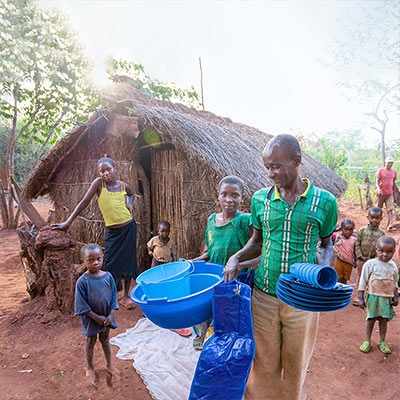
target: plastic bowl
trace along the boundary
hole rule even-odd
[[[149,284],[163,282],[169,280],[174,280],[183,277],[194,270],[193,262],[185,261],[181,259],[179,261],[163,264],[156,267],[150,269],[140,274],[136,279],[136,284]]]
[[[190,327],[204,322],[212,317],[212,296],[214,287],[223,281],[222,265],[207,263],[203,261],[193,262],[193,271],[188,275],[175,280],[169,280],[155,284],[146,285],[140,284],[136,285],[131,293],[131,297],[132,301],[139,305],[144,313],[151,321],[157,325],[167,329],[178,329]]]

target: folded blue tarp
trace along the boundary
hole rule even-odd
[[[243,398],[249,372],[255,353],[255,344],[253,333],[251,310],[250,304],[251,298],[251,288],[245,284],[234,281],[220,284],[214,288],[213,303],[214,335],[205,343],[197,365],[194,378],[192,382],[189,400],[239,400]]]

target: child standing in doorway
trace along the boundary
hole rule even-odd
[[[149,254],[152,258],[151,268],[163,264],[168,263],[173,261],[173,255],[172,246],[173,244],[169,236],[170,232],[170,223],[167,221],[159,221],[157,227],[157,233],[159,234],[148,241],[147,246]]]
[[[366,339],[360,347],[361,351],[366,353],[370,351],[371,347],[371,337],[375,321],[379,321],[379,328],[380,340],[378,347],[384,355],[392,353],[385,340],[387,328],[387,322],[392,320],[396,313],[392,307],[398,305],[398,270],[396,264],[391,260],[395,251],[396,244],[394,239],[387,236],[383,236],[378,239],[376,248],[377,254],[377,258],[369,260],[364,264],[360,281],[358,294],[359,300],[358,304],[360,308],[367,310],[366,333]],[[367,287],[367,294],[365,299],[364,294]]]
[[[104,157],[97,162],[99,177],[94,180],[83,198],[66,221],[61,223],[53,224],[52,229],[58,229],[67,230],[78,215],[87,207],[94,196],[98,195],[98,204],[106,225],[105,244],[105,258],[103,270],[110,272],[114,277],[118,291],[122,290],[122,281],[124,281],[124,292],[119,304],[129,309],[134,308],[134,304],[129,297],[129,291],[132,278],[138,277],[136,250],[136,224],[132,216],[134,195],[129,185],[116,179],[116,163],[110,158]]]
[[[78,280],[76,284],[75,297],[75,315],[81,316],[83,334],[86,338],[86,344],[85,348],[87,365],[86,374],[89,383],[96,386],[96,376],[93,364],[93,358],[94,348],[98,334],[106,360],[106,369],[109,374],[119,376],[119,371],[112,364],[112,360],[109,339],[109,334],[110,328],[114,330],[117,326],[114,316],[114,310],[118,309],[117,300],[117,289],[112,275],[108,272],[102,271],[103,257],[102,249],[98,244],[90,243],[81,248],[81,254],[83,263],[87,270]]]
[[[341,223],[341,233],[337,234],[334,245],[334,252],[336,256],[334,267],[338,275],[338,282],[345,284],[351,277],[352,269],[356,267],[355,248],[356,239],[353,235],[352,237],[355,226],[355,222],[350,219],[344,219]]]

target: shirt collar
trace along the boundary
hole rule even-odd
[[[309,194],[312,186],[309,180],[310,179],[304,178],[303,181],[307,186],[304,192],[297,197],[302,197],[306,198]],[[280,194],[277,186],[275,184],[274,188],[274,192],[272,200],[274,201],[280,199]]]

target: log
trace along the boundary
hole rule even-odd
[[[16,193],[15,199],[17,203],[21,202],[20,203],[22,209],[25,214],[36,227],[39,231],[43,226],[47,225],[45,221],[40,215],[36,209],[32,204],[32,203],[27,200],[23,197],[21,195],[21,189],[12,177],[11,179],[12,185],[14,185]]]

